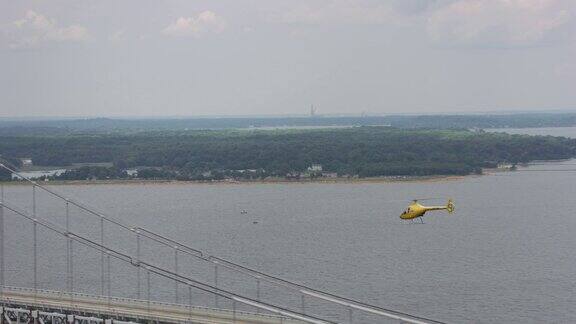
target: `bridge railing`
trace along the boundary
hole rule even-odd
[[[321,301],[344,309],[348,322],[353,322],[357,314],[363,313],[389,319],[418,324],[427,323],[441,323],[432,320],[376,306],[322,291],[273,275],[268,274],[226,259],[209,255],[200,250],[196,249],[150,230],[136,226],[131,225],[110,217],[92,207],[71,199],[49,188],[23,176],[14,169],[0,164],[4,168],[15,174],[32,185],[33,189],[32,209],[34,214],[36,213],[35,198],[37,188],[60,200],[65,203],[66,226],[66,232],[70,233],[70,207],[73,206],[93,217],[100,222],[100,239],[98,243],[91,239],[90,244],[102,246],[104,242],[105,222],[134,235],[136,243],[136,249],[134,256],[127,254],[123,255],[133,264],[139,265],[143,263],[142,240],[146,239],[174,251],[174,266],[169,275],[179,277],[182,270],[177,266],[182,263],[182,256],[190,257],[213,266],[213,285],[208,285],[211,289],[218,288],[219,280],[222,275],[223,270],[246,276],[255,281],[256,289],[256,297],[252,300],[243,300],[245,304],[250,304],[254,301],[259,301],[261,296],[261,284],[265,283],[297,295],[288,299],[293,302],[299,299],[299,313],[305,313],[312,314],[313,310],[310,306],[314,305],[313,300]],[[107,251],[101,251],[101,291],[104,291],[105,256]],[[138,277],[137,282],[138,286],[137,290],[139,296],[140,292],[141,277],[140,272],[141,267],[137,267]],[[175,279],[174,284],[176,301],[178,301],[179,282]],[[215,302],[218,306],[218,295],[215,294]]]
[[[20,324],[47,324],[49,323],[54,324],[58,323],[65,324],[63,323],[74,324],[79,323],[96,324],[139,324],[136,322],[124,321],[111,319],[107,319],[95,317],[69,314],[65,314],[60,312],[50,312],[34,310],[30,310],[25,308],[5,307],[0,306],[0,322],[7,322],[11,324],[15,323]]]
[[[89,301],[91,303],[108,305],[114,309],[120,305],[126,305],[132,307],[143,309],[155,308],[176,309],[190,314],[197,313],[212,314],[216,313],[231,318],[235,316],[248,318],[255,314],[248,312],[244,312],[240,310],[233,310],[222,308],[207,307],[188,304],[189,305],[178,304],[152,300],[141,300],[130,298],[107,296],[96,295],[84,293],[56,291],[43,289],[38,289],[19,287],[3,286],[3,293],[18,294],[32,296],[45,296],[55,300],[71,301],[70,306],[77,309],[76,303],[81,300]],[[265,318],[274,323],[286,323],[286,317],[272,314],[266,314],[260,313],[257,318]],[[4,295],[3,300],[7,304],[20,302],[17,298],[11,298]],[[65,307],[67,303],[59,304],[60,308]],[[146,316],[142,314],[137,317],[142,319]],[[160,321],[160,318],[151,318]],[[44,309],[47,306],[43,305]]]

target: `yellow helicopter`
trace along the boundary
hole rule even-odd
[[[423,224],[423,220],[422,218],[426,212],[430,211],[439,210],[445,210],[449,213],[453,213],[455,209],[455,205],[450,198],[445,206],[424,206],[419,203],[417,198],[415,199],[400,216],[401,219],[409,220],[413,220],[417,218],[421,218],[420,219]]]

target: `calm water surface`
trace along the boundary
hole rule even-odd
[[[576,188],[576,160],[532,166],[525,171],[495,173],[491,175],[435,182],[317,184],[242,184],[220,185],[179,184],[71,185],[51,187],[56,190],[84,201],[126,222],[154,230],[197,248],[298,282],[370,303],[453,323],[576,323],[576,205],[573,200]],[[26,222],[9,218],[6,249],[10,258],[7,282],[16,285],[30,285],[30,244],[31,226]],[[39,278],[41,288],[61,289],[65,283],[65,244],[49,233],[40,235],[42,273]],[[421,197],[452,197],[456,204],[456,213],[449,215],[441,212],[426,216],[424,225],[407,225],[397,217],[411,199]],[[78,247],[75,251],[78,290],[99,293],[99,258]],[[63,206],[38,193],[38,214],[64,226]],[[98,223],[74,208],[73,230],[98,239]],[[7,186],[6,199],[30,209],[30,187]],[[133,234],[107,228],[105,240],[113,246],[136,245]],[[136,297],[133,275],[113,279],[113,293]],[[180,267],[206,281],[211,281],[211,269],[181,261]],[[166,294],[157,298],[171,298],[172,284],[157,279],[153,285]],[[171,250],[147,256],[172,267]],[[229,282],[230,286],[246,294],[254,294],[253,284]],[[263,297],[273,299],[274,291]],[[120,272],[122,264],[112,264]],[[562,169],[566,172],[544,171]]]
[[[553,128],[547,127],[549,128],[515,128],[493,129],[488,129],[485,131],[504,132],[514,134],[539,135],[545,135],[560,136],[572,138],[576,138],[576,127],[559,127]]]

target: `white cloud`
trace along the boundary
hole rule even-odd
[[[75,42],[84,41],[87,37],[87,31],[83,26],[77,25],[72,25],[65,27],[60,27],[55,19],[51,19],[34,11],[27,11],[25,15],[22,19],[13,22],[6,31],[8,38],[8,46],[13,49],[33,48],[49,42]]]
[[[163,33],[173,36],[181,36],[183,37],[190,36],[198,38],[208,33],[219,33],[223,32],[227,24],[225,19],[211,11],[204,11],[193,17],[181,17],[172,23],[163,30]]]
[[[433,41],[442,44],[473,46],[500,46],[505,47],[528,46],[536,44],[544,40],[555,31],[568,24],[574,13],[575,6],[573,1],[553,0],[460,0],[450,4],[431,13],[428,18],[427,27],[428,33]]]
[[[110,35],[108,39],[113,42],[119,42],[125,40],[127,36],[126,30],[122,29],[123,30],[119,30]]]

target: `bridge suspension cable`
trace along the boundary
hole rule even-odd
[[[129,255],[111,248],[107,247],[75,233],[69,232],[46,220],[34,217],[29,215],[15,207],[8,204],[2,200],[0,207],[4,207],[17,215],[26,219],[64,237],[69,238],[87,247],[88,247],[131,265],[135,267],[142,267],[148,272],[180,283],[205,292],[263,310],[268,311],[295,319],[314,324],[329,324],[333,322],[307,315],[298,313],[281,307],[251,299],[211,285],[206,284],[191,278],[183,276],[155,265],[142,261],[137,262]]]
[[[13,168],[8,167],[0,162],[0,166],[19,177],[53,196],[77,207],[85,211],[90,215],[94,216],[125,229],[136,233],[137,237],[141,236],[168,247],[172,248],[176,248],[180,251],[190,256],[212,264],[216,267],[222,266],[232,271],[246,275],[258,281],[256,282],[264,281],[279,287],[285,288],[299,293],[303,296],[307,296],[319,299],[333,304],[360,311],[392,319],[399,320],[406,323],[419,324],[433,323],[436,324],[442,324],[442,322],[423,317],[368,304],[366,303],[318,290],[314,288],[256,270],[222,258],[205,254],[201,250],[195,249],[177,241],[141,227],[134,226],[109,217],[93,208],[79,202],[71,199],[21,174]],[[136,255],[136,262],[141,262],[139,255]]]

